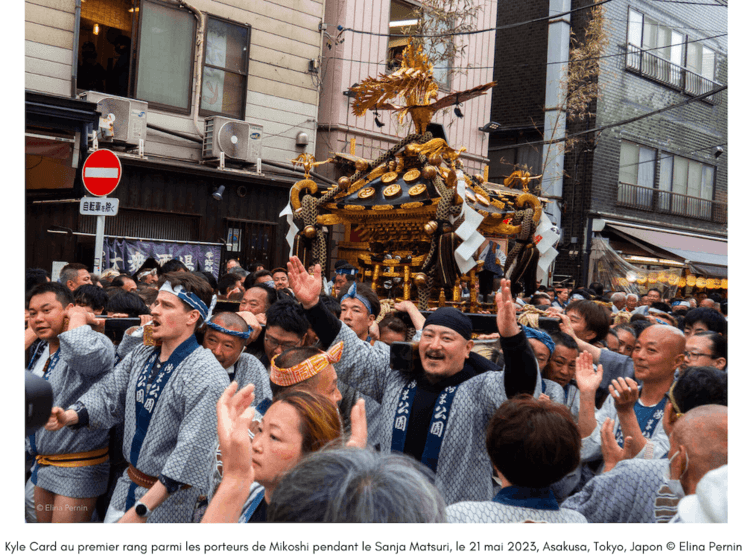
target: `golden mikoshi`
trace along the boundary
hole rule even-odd
[[[453,254],[464,240],[456,234],[466,215],[478,215],[478,232],[486,236],[516,236],[520,241],[508,257],[506,275],[528,281],[538,255],[532,237],[546,201],[533,194],[541,188],[536,178],[523,171],[515,172],[501,184],[488,184],[481,175],[466,173],[461,156],[466,148],[453,149],[443,138],[434,138],[426,129],[438,111],[486,93],[495,83],[491,82],[463,91],[455,91],[438,99],[439,88],[429,61],[420,44],[410,42],[404,51],[401,68],[395,72],[367,78],[351,89],[355,94],[352,110],[357,117],[369,110],[392,111],[402,124],[409,115],[414,129],[412,133],[374,160],[344,156],[344,162],[354,158],[355,172],[350,176],[343,176],[327,192],[320,192],[310,177],[310,171],[320,165],[309,155],[298,157],[292,163],[303,164],[306,178],[293,185],[290,197],[296,224],[303,234],[296,239],[298,252],[305,262],[325,265],[327,254],[325,233],[312,235],[324,223],[342,223],[345,240],[338,242],[337,257],[348,261],[360,270],[359,278],[383,295],[406,299],[418,298],[420,308],[428,305],[431,299],[477,311],[477,273],[484,262],[478,262],[463,274]],[[470,300],[460,300],[460,280],[470,282]],[[464,204],[473,210],[465,212]]]

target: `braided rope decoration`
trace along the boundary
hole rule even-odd
[[[504,266],[505,271],[509,270],[510,267],[515,259],[519,254],[525,243],[530,237],[531,233],[532,213],[532,208],[525,211],[518,211],[513,218],[513,223],[521,225],[521,230],[518,235],[516,244],[508,254]],[[530,212],[530,218],[525,218],[528,211]]]
[[[529,244],[536,227],[533,218],[534,210],[531,208],[517,213],[517,217],[521,222],[521,230],[517,238],[516,244],[510,252],[505,263],[505,276],[514,284],[520,281],[523,277],[524,273],[528,268],[535,251],[535,247]],[[528,284],[523,284],[526,289],[530,288]],[[514,269],[510,268],[514,262]]]
[[[424,311],[428,309],[430,293],[434,284],[434,278],[431,276],[427,276],[426,283],[423,287],[417,287],[418,309]]]
[[[546,311],[537,308],[527,303],[523,308],[521,313],[517,320],[519,324],[527,326],[535,329],[539,329],[539,317],[548,315]]]

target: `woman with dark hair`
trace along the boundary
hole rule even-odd
[[[302,390],[283,391],[276,396],[264,416],[253,439],[248,429],[255,411],[250,406],[253,399],[253,386],[249,385],[236,394],[237,384],[231,384],[217,403],[218,428],[222,465],[222,480],[209,505],[202,522],[265,522],[272,494],[283,475],[294,467],[305,456],[341,438],[342,434],[342,423],[336,406],[330,399]]]
[[[448,522],[550,522],[554,523],[587,522],[578,512],[561,509],[550,487],[576,468],[580,462],[581,439],[578,428],[567,408],[549,401],[542,401],[525,394],[508,400],[501,405],[487,426],[486,437],[487,450],[494,469],[501,483],[501,488],[491,502],[460,502],[446,508]]]
[[[635,345],[637,336],[637,331],[631,325],[625,324],[620,324],[613,327],[619,342],[619,344],[617,352],[626,356],[631,356],[631,354]]]

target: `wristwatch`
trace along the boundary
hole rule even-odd
[[[147,519],[151,515],[153,511],[144,503],[139,501],[134,505],[134,510],[137,516]]]

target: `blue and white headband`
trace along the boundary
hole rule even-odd
[[[205,324],[209,327],[221,333],[236,337],[243,339],[249,339],[253,331],[252,327],[249,326],[247,332],[243,332],[231,330],[221,326],[217,324],[212,321],[206,321]]]
[[[176,296],[188,305],[199,312],[201,317],[205,322],[209,320],[217,301],[215,294],[212,297],[211,303],[209,307],[194,293],[184,291],[183,286],[178,284],[174,289],[169,281],[165,281],[160,290],[170,293]]]
[[[550,354],[553,354],[555,347],[555,343],[551,337],[545,332],[540,330],[525,326],[523,326],[523,330],[525,334],[528,339],[533,339],[537,340],[545,345],[549,350]]]
[[[353,281],[352,285],[347,292],[341,299],[340,302],[342,302],[347,299],[358,299],[367,309],[369,314],[373,313],[371,304],[366,298],[357,294],[357,283]]]

